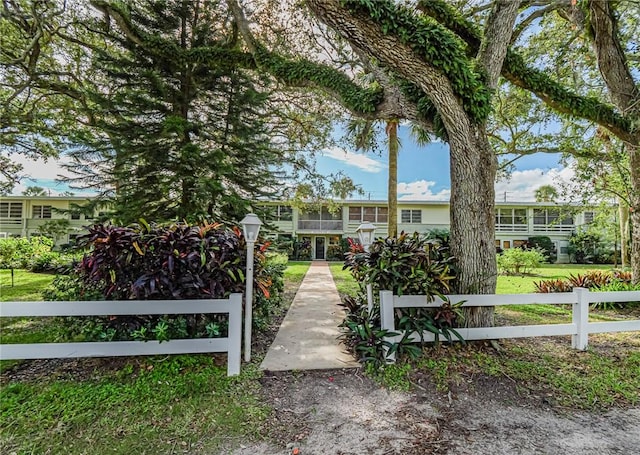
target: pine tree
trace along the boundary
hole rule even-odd
[[[237,45],[236,33],[220,15],[219,2],[203,1],[146,1],[128,5],[129,10],[112,4],[93,2],[96,6],[117,20],[117,27],[104,29],[109,46],[95,56],[95,68],[102,76],[101,82],[90,95],[98,120],[94,132],[80,131],[73,139],[83,145],[75,153],[81,171],[89,157],[108,163],[107,178],[99,183],[110,188],[115,219],[125,223],[135,221],[141,217],[150,220],[177,220],[207,217],[231,220],[244,216],[250,200],[273,195],[281,174],[277,170],[285,159],[269,134],[270,118],[266,108],[269,96],[268,84],[253,73],[219,57]]]

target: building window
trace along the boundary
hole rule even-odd
[[[34,205],[33,208],[32,214],[33,214],[32,218],[37,219],[50,219],[51,217],[51,206],[47,205]]]
[[[0,202],[0,218],[22,218],[22,202]]]
[[[74,220],[80,220],[81,215],[80,214],[79,212],[72,212],[71,215],[71,219]]]
[[[592,211],[588,211],[590,212],[584,212],[584,222],[585,224],[592,223],[594,220],[594,212]]]
[[[372,222],[372,223],[376,221],[376,207],[363,207],[363,215],[362,220],[366,222]]]
[[[509,209],[501,208],[496,210],[496,225],[498,229],[503,231],[508,230],[525,231],[527,226],[527,209]],[[508,227],[512,229],[499,229],[502,227]]]
[[[388,211],[387,207],[364,206],[353,206],[349,208],[349,221],[379,223],[386,223],[388,219]]]
[[[555,225],[559,224],[564,225],[574,225],[573,217],[569,215],[562,215],[558,209],[534,209],[534,225]]]
[[[406,224],[420,224],[422,221],[422,213],[420,209],[416,210],[401,210],[401,223]]]
[[[291,221],[293,218],[293,212],[292,207],[288,206],[278,206],[278,220],[281,221]]]
[[[338,246],[340,245],[341,237],[339,236],[330,236],[329,239],[329,243],[328,241],[329,246]]]

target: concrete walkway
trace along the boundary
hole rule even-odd
[[[338,327],[344,316],[342,308],[338,306],[340,299],[327,262],[313,262],[303,280],[275,339],[261,365],[262,370],[276,371],[345,368],[360,366],[349,353],[345,353],[345,348],[337,338],[340,333]]]

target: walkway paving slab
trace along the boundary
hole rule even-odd
[[[284,319],[273,343],[269,349],[261,365],[262,370],[278,371],[347,368],[355,368],[359,366],[358,362],[346,351],[346,347],[338,339],[340,332],[338,326],[344,318],[344,312],[340,306],[340,298],[327,262],[313,262],[303,280],[287,314]]]

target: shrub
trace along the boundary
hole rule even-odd
[[[33,236],[28,239],[23,237],[17,238],[0,239],[0,251],[6,252],[0,255],[0,267],[5,268],[17,268],[30,269],[30,265],[35,261],[38,261],[41,256],[50,254],[53,246],[53,241],[47,237],[37,236]]]
[[[570,283],[566,280],[562,279],[555,279],[551,280],[543,280],[539,282],[533,282],[537,293],[543,293],[566,292],[571,292],[573,288]]]
[[[614,269],[612,272],[613,278],[618,281],[620,281],[624,283],[631,283],[632,277],[632,272],[630,271],[622,270],[618,269]]]
[[[350,252],[346,256],[344,269],[348,269],[359,283],[366,281],[372,283],[375,291],[384,290],[390,290],[396,295],[440,295],[450,291],[450,283],[455,277],[455,272],[453,266],[454,259],[450,254],[448,244],[436,239],[428,239],[416,233],[410,235],[403,232],[397,237],[389,237],[385,239],[378,239],[372,243],[368,253],[360,252]]]
[[[342,245],[329,245],[327,248],[327,260],[337,261],[341,261],[344,260],[344,256],[345,252]]]
[[[583,231],[581,232],[572,234],[569,240],[569,245],[568,250],[572,261],[580,264],[599,263],[610,263],[614,253],[612,249],[606,245],[602,239],[601,235],[592,231]]]
[[[440,296],[449,291],[449,283],[455,278],[454,259],[449,252],[448,244],[440,240],[426,238],[416,233],[409,235],[403,232],[396,238],[378,239],[370,246],[368,254],[364,252],[359,244],[351,240],[351,250],[346,256],[344,269],[348,269],[361,286],[361,293],[355,298],[349,297],[343,302],[346,312],[346,317],[342,324],[345,340],[361,361],[371,363],[376,367],[385,363],[384,352],[416,356],[421,353],[421,349],[408,341],[407,337],[397,343],[391,344],[383,340],[385,336],[395,335],[380,328],[379,302],[375,303],[373,312],[369,313],[366,306],[365,282],[372,283],[375,296],[379,290],[391,290],[397,295],[417,295]],[[396,327],[408,333],[428,331],[448,339],[453,335],[459,337],[453,328],[461,319],[460,309],[445,305],[440,309],[409,308],[395,310]]]
[[[544,257],[543,262],[554,263],[557,257],[557,251],[554,244],[551,239],[547,236],[533,236],[528,238],[528,241],[524,249],[535,249],[533,248],[540,249]]]
[[[92,249],[83,259],[76,271],[68,280],[57,280],[49,291],[48,298],[70,298],[75,294],[79,300],[94,299],[97,292],[105,300],[141,299],[146,300],[172,300],[214,298],[226,298],[230,293],[244,291],[244,278],[246,245],[238,229],[228,229],[219,224],[191,225],[181,223],[168,226],[147,225],[126,227],[98,225],[91,227],[88,234],[79,240]],[[217,336],[225,330],[226,322],[222,315],[190,315],[140,316],[113,316],[106,318],[92,318],[92,324],[83,325],[83,332],[91,339],[149,339],[191,338]],[[278,255],[270,266],[265,255],[268,244],[258,245],[255,256],[254,309],[257,324],[262,324],[262,319],[279,300],[282,287],[282,258]],[[73,292],[65,292],[64,287],[73,284]]]
[[[571,275],[566,279],[546,280],[535,283],[536,288],[536,292],[542,293],[559,292],[571,292],[574,287],[581,287],[590,289],[593,292],[617,291],[640,290],[640,285],[633,285],[630,281],[630,273],[617,270],[612,271],[590,270],[583,274]],[[636,306],[638,302],[596,302],[591,304],[592,307],[605,310],[625,307]]]
[[[311,242],[308,240],[303,240],[299,241],[294,239],[293,244],[293,252],[292,259],[297,260],[307,261],[312,259],[312,253]]]
[[[545,260],[545,257],[542,250],[536,248],[527,250],[519,248],[510,248],[497,255],[497,263],[499,270],[503,271],[503,273],[511,275],[524,275],[530,273],[535,269],[539,268]]]
[[[611,292],[626,291],[640,291],[640,284],[634,284],[633,283],[614,280],[609,283],[598,287],[592,290],[599,292],[606,292],[613,291]],[[630,302],[598,302],[592,303],[593,307],[605,310],[617,308],[628,308],[640,306],[640,302],[636,301]]]

